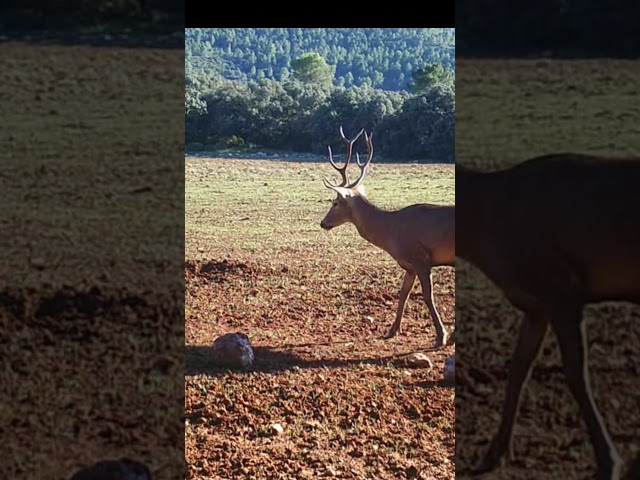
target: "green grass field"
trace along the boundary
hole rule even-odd
[[[470,61],[461,59],[456,72],[456,161],[465,164],[480,162],[483,168],[492,169],[514,164],[536,155],[566,151],[580,151],[603,154],[636,155],[640,149],[640,136],[637,76],[640,72],[640,63],[631,61],[611,60],[554,60]]]
[[[640,92],[637,87],[640,62],[609,60],[568,61],[534,60],[487,61],[458,59],[456,75],[456,154],[458,163],[484,170],[505,168],[538,155],[569,151],[610,155],[637,155],[640,151]],[[458,323],[457,350],[461,373],[466,368],[481,381],[458,384],[456,422],[457,470],[460,474],[476,461],[497,429],[510,353],[514,347],[520,315],[482,274],[461,260],[456,267],[456,315]],[[566,386],[553,335],[548,335],[540,357],[535,364],[531,382],[523,397],[521,412],[514,434],[515,461],[486,477],[500,479],[531,479],[534,471],[542,478],[592,478],[594,467],[593,453],[576,405]],[[624,373],[640,367],[639,335],[637,326],[640,309],[617,304],[586,308],[590,346],[591,375],[596,399],[602,410],[614,440],[625,460],[630,460],[638,449],[637,436],[640,421],[633,403],[637,396],[637,381]]]
[[[189,159],[186,166],[185,215],[186,258],[199,258],[199,247],[208,255],[250,255],[255,253],[276,258],[309,248],[314,249],[319,243],[331,249],[340,248],[342,241],[334,242],[336,235],[348,242],[355,251],[376,252],[364,242],[356,242],[359,237],[354,228],[345,227],[329,235],[319,228],[319,223],[328,210],[336,194],[322,185],[322,177],[332,178],[335,172],[328,163],[290,162],[259,160]],[[373,164],[366,185],[367,195],[375,204],[386,209],[400,208],[412,203],[427,202],[440,204],[454,202],[453,165],[438,166]]]
[[[182,52],[174,50],[42,46],[38,47],[3,43],[0,61],[0,80],[6,86],[0,104],[0,114],[8,128],[0,129],[0,142],[8,146],[0,154],[3,164],[0,195],[3,207],[2,226],[12,235],[3,235],[0,241],[7,260],[0,270],[0,285],[59,288],[64,285],[103,286],[110,289],[113,285],[142,290],[149,288],[149,278],[129,274],[136,267],[148,269],[154,283],[165,284],[180,275],[174,259],[180,257],[182,249],[182,167],[175,162],[183,153],[182,124],[166,120],[182,110],[182,101],[175,96],[181,89],[179,63]],[[37,258],[37,269],[30,263]]]

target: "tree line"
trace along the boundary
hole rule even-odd
[[[72,31],[83,28],[124,28],[149,31],[173,31],[184,28],[184,0],[69,0],[55,2],[44,0],[5,0],[0,7],[0,28],[9,31],[35,31],[42,29],[49,29],[53,30],[68,29]]]
[[[573,2],[562,0],[540,0],[536,2],[522,3],[505,0],[457,0],[456,5],[456,49],[459,56],[522,56],[546,52],[561,56],[574,57],[605,56],[637,58],[640,54],[640,37],[637,33],[637,26],[640,15],[640,3],[602,0],[584,0]]]
[[[364,128],[375,133],[376,150],[382,158],[393,160],[411,160],[443,162],[453,162],[455,145],[455,106],[453,84],[448,82],[433,83],[412,92],[402,91],[386,91],[366,86],[347,88],[320,82],[306,82],[293,78],[282,82],[266,79],[256,82],[242,82],[225,79],[219,76],[186,77],[185,109],[186,113],[185,136],[188,149],[241,147],[256,146],[262,148],[303,152],[326,153],[328,144],[337,152],[342,148],[337,128],[342,124],[348,136]]]

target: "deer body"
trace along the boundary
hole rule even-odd
[[[457,255],[475,265],[504,292],[508,300],[525,314],[509,370],[501,423],[484,457],[475,469],[476,474],[494,470],[510,447],[513,428],[522,391],[529,377],[532,365],[550,326],[557,337],[569,389],[578,403],[592,441],[598,466],[598,479],[619,479],[620,459],[591,394],[582,310],[586,304],[604,301],[626,301],[640,304],[640,195],[636,189],[640,183],[640,159],[609,159],[577,154],[559,154],[536,158],[507,170],[488,173],[474,172],[462,167],[456,168],[456,190],[459,207],[458,220]]]
[[[325,180],[325,185],[335,191],[337,195],[330,210],[320,224],[323,229],[328,230],[348,222],[355,226],[361,237],[391,255],[406,273],[400,291],[395,320],[384,338],[391,338],[399,332],[407,298],[417,278],[421,281],[423,297],[434,323],[436,334],[435,346],[440,347],[447,341],[448,335],[434,303],[432,287],[432,268],[438,266],[455,266],[455,207],[446,205],[415,204],[395,211],[385,211],[372,204],[366,197],[362,183],[373,154],[373,148],[370,135],[365,134],[369,155],[368,160],[363,164],[356,160],[361,170],[360,177],[354,183],[349,182],[347,168],[350,162],[352,146],[363,131],[353,140],[347,140],[341,128],[341,134],[347,145],[347,159],[343,167],[337,167],[330,152],[329,158],[332,165],[341,173],[343,180],[342,185],[333,185]]]
[[[375,206],[362,196],[357,196],[352,199],[350,207],[352,212],[350,221],[356,228],[361,237],[390,254],[404,270],[411,270],[413,262],[416,258],[428,257],[433,267],[440,266],[455,266],[455,250],[454,246],[455,238],[455,212],[454,207],[437,205],[423,204],[412,205],[395,211],[385,211]],[[422,223],[415,223],[418,217],[424,217]],[[441,229],[442,225],[447,225],[447,229]]]

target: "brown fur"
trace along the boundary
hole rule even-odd
[[[456,168],[456,198],[458,209],[457,255],[478,267],[503,291],[511,303],[525,313],[508,377],[501,424],[487,452],[475,471],[481,473],[496,468],[509,447],[521,394],[549,325],[558,338],[568,384],[581,409],[595,450],[599,479],[619,478],[620,461],[591,395],[586,358],[586,348],[582,314],[584,305],[602,301],[640,301],[640,159],[615,159],[568,153],[535,158],[512,168],[490,173],[478,173],[462,167]]]

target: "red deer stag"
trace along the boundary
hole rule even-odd
[[[345,165],[338,167],[334,161],[329,146],[329,162],[341,175],[342,181],[339,185],[333,184],[324,178],[324,185],[338,193],[330,210],[320,224],[321,228],[329,230],[350,221],[355,226],[361,237],[390,254],[406,272],[400,292],[395,321],[383,338],[391,338],[401,331],[401,323],[406,301],[417,276],[422,286],[422,294],[435,326],[436,334],[435,349],[443,346],[447,341],[448,334],[434,304],[432,281],[432,268],[439,266],[455,266],[455,207],[450,205],[415,204],[396,211],[383,211],[366,199],[363,183],[369,165],[373,157],[372,133],[368,135],[363,128],[353,140],[347,139],[341,126],[340,134],[347,146]],[[369,156],[363,164],[356,153],[356,161],[360,169],[360,175],[354,182],[350,182],[347,170],[351,161],[353,145],[363,132]]]
[[[594,401],[590,387],[586,339],[582,311],[586,304],[608,301],[640,302],[640,194],[637,189],[640,184],[640,159],[612,159],[576,154],[556,154],[536,158],[502,171],[482,173],[458,166],[456,172],[457,230],[457,255],[474,265],[502,290],[509,301],[524,314],[508,374],[501,423],[483,458],[473,469],[474,473],[484,473],[498,467],[508,449],[511,454],[511,438],[522,392],[549,326],[557,338],[568,387],[580,407],[596,455],[598,480],[620,479],[620,459]]]

